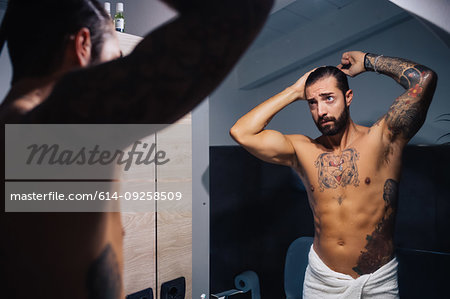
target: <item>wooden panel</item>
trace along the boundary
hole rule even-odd
[[[138,213],[126,212],[122,214],[122,224],[125,232],[123,249],[124,251],[124,273],[123,277],[125,294],[130,294],[150,287],[155,290],[156,283],[155,234],[155,213],[151,212],[145,213]]]
[[[161,192],[182,192],[183,198],[179,201],[158,201],[156,206],[157,210],[157,273],[158,297],[162,283],[169,281],[182,276],[186,278],[186,298],[192,298],[192,169],[191,116],[188,114],[174,125],[166,128],[156,134],[158,148],[167,151],[167,155],[172,159],[169,167],[157,166],[157,190]]]
[[[155,293],[156,285],[156,234],[155,227],[156,223],[155,206],[155,201],[133,202],[126,202],[122,200],[121,211],[122,225],[124,232],[123,246],[124,262],[124,272],[123,277],[125,294],[130,294],[151,287]],[[120,188],[119,193],[123,195],[127,192],[156,192],[155,175],[155,167],[153,163],[149,165],[133,165],[127,172],[122,169],[116,169],[120,174]],[[128,55],[142,39],[141,37],[117,32],[120,48],[124,55]],[[149,144],[155,142],[155,134],[141,140]],[[130,150],[131,146],[125,150],[126,151]]]
[[[176,123],[153,135],[154,141],[141,140],[150,144],[156,141],[157,151],[162,150],[167,151],[167,156],[172,159],[169,167],[161,165],[155,169],[154,163],[149,166],[134,166],[128,171],[121,171],[121,179],[120,190],[122,194],[127,191],[133,192],[137,191],[182,192],[183,198],[179,201],[151,201],[152,206],[147,202],[141,202],[143,213],[136,209],[135,202],[131,208],[122,204],[122,223],[125,232],[124,239],[124,283],[125,293],[129,294],[149,287],[153,288],[155,298],[158,298],[162,283],[183,276],[186,280],[186,298],[192,298],[192,155],[191,132],[191,117],[190,112]],[[133,35],[118,33],[120,47],[124,55],[129,54],[142,39]],[[155,178],[155,170],[157,175],[157,184]]]
[[[122,220],[122,225],[125,233],[123,249],[124,257],[124,286],[125,294],[130,294],[141,290],[150,287],[155,291],[156,283],[156,262],[155,205],[155,201],[125,201],[121,200]],[[147,165],[143,164],[139,165],[134,165],[127,171],[121,170],[120,189],[120,194],[125,195],[127,191],[131,195],[135,192],[155,192],[155,168],[154,164]],[[151,144],[155,142],[155,134],[140,140],[144,143]],[[131,146],[124,151],[131,150]],[[138,147],[137,150],[142,149]]]
[[[127,55],[132,52],[132,51],[135,47],[143,38],[141,37],[129,34],[117,32],[118,37],[119,41],[119,46],[124,56]]]

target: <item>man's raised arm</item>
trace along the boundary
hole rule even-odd
[[[257,35],[268,16],[273,0],[166,0],[165,2],[179,11],[179,17],[146,36],[131,54],[127,57],[70,73],[63,77],[47,100],[30,112],[24,121],[36,123],[172,123],[191,110],[216,88]]]
[[[398,97],[390,107],[387,113],[377,123],[383,127],[389,142],[397,142],[401,145],[405,145],[417,132],[423,124],[436,87],[437,79],[437,74],[427,67],[405,59],[385,56],[354,51],[343,54],[341,63],[338,67],[347,75],[354,76],[366,70],[384,74],[389,76],[395,80],[407,90]]]
[[[253,155],[267,162],[291,166],[297,165],[297,158],[294,148],[291,142],[291,136],[283,134],[274,130],[263,130],[274,116],[285,107],[296,100],[304,100],[304,84],[311,71],[304,75],[293,85],[262,103],[240,118],[230,130],[231,137],[249,151]]]

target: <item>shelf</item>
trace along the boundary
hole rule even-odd
[[[117,32],[118,37],[119,41],[119,46],[122,51],[124,56],[127,55],[132,52],[132,51],[139,42],[143,39],[142,37],[126,33]]]

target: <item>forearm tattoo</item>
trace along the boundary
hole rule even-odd
[[[383,195],[384,204],[385,204],[383,217],[376,227],[372,234],[366,236],[367,244],[364,251],[361,251],[357,264],[353,269],[357,274],[362,275],[372,273],[392,259],[393,251],[393,239],[395,219],[398,197],[398,182],[392,179],[385,180]]]
[[[391,135],[391,139],[394,140],[399,136],[409,140],[414,136],[423,124],[425,120],[427,111],[436,87],[437,77],[433,71],[426,67],[404,59],[398,58],[381,56],[369,53],[365,55],[364,64],[366,70],[379,72],[390,76],[406,89],[406,92],[397,98],[383,118],[386,122]]]

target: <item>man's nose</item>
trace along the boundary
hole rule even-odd
[[[326,106],[320,103],[318,105],[318,116],[321,118],[327,114]]]

